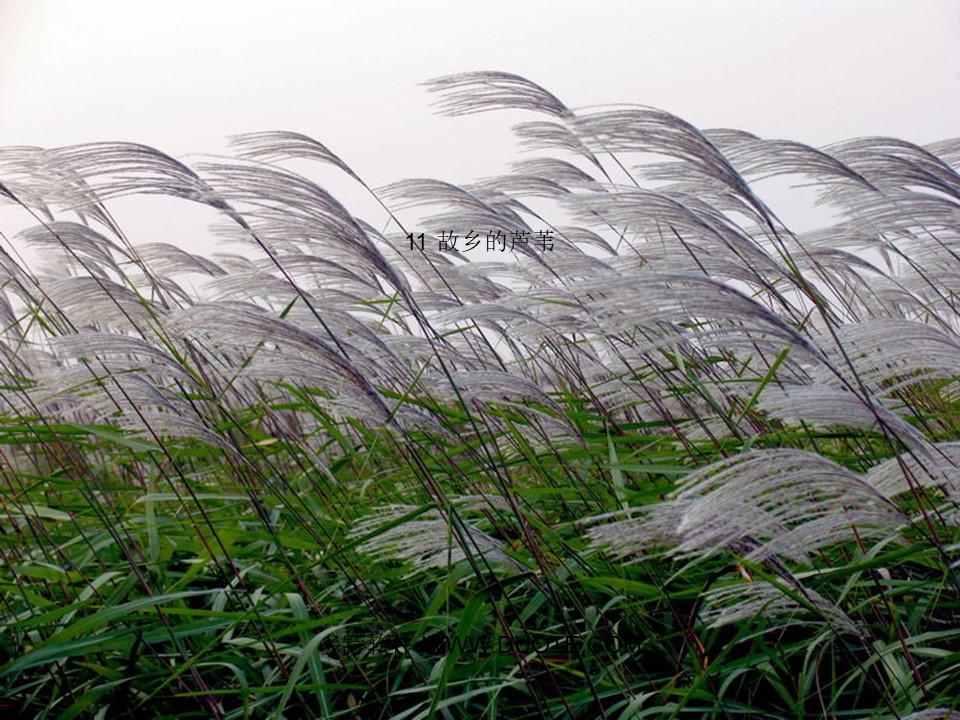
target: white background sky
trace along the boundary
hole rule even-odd
[[[284,128],[306,133],[327,144],[374,186],[407,177],[433,176],[460,182],[502,172],[515,156],[508,129],[513,117],[438,118],[430,110],[431,98],[417,82],[462,70],[493,69],[515,72],[540,83],[573,108],[600,103],[635,102],[666,108],[701,127],[739,127],[767,137],[785,137],[817,145],[858,135],[894,135],[922,143],[960,135],[960,8],[958,0],[643,0],[603,2],[521,0],[369,2],[172,0],[144,2],[114,0],[0,0],[0,145],[31,144],[47,146],[97,140],[127,140],[149,143],[174,155],[220,151],[227,134]]]

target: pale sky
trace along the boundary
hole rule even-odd
[[[180,0],[152,3],[111,0],[0,0],[0,144],[54,145],[96,140],[127,140],[151,143],[173,154],[216,151],[229,133],[288,128],[315,136],[380,184],[404,177],[441,174],[464,180],[499,171],[510,158],[509,118],[435,118],[428,95],[417,82],[461,70],[498,69],[529,76],[573,107],[602,103],[635,102],[662,107],[702,127],[730,126],[816,144],[867,134],[889,134],[924,143],[960,134],[960,3],[955,0],[784,0],[484,1],[339,2]]]
[[[169,0],[154,3],[113,0],[0,0],[0,145],[58,145],[101,140],[124,140],[148,143],[178,157],[223,151],[228,134],[283,129],[307,133],[329,146],[375,187],[407,177],[437,177],[460,183],[503,172],[518,157],[508,127],[522,117],[496,114],[462,118],[436,117],[421,82],[446,73],[484,69],[511,71],[541,84],[573,108],[606,103],[634,102],[664,108],[702,127],[738,127],[766,137],[788,138],[816,145],[861,135],[893,135],[921,143],[960,135],[960,2],[954,0],[643,0],[603,2],[492,0],[470,3],[439,0],[321,2],[224,0]]]

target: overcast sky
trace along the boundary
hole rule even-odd
[[[960,0],[650,0],[575,2],[568,0],[487,0],[469,3],[444,0],[305,2],[294,0],[167,0],[149,3],[118,0],[0,0],[0,144],[51,146],[101,140],[145,142],[190,162],[200,153],[223,152],[227,135],[249,131],[287,129],[309,134],[331,147],[373,187],[409,177],[435,177],[461,183],[504,172],[517,155],[509,125],[529,117],[494,114],[462,118],[437,117],[420,82],[447,73],[481,69],[508,70],[540,83],[574,108],[606,103],[635,102],[664,108],[702,127],[732,127],[818,145],[855,136],[892,135],[922,143],[960,135]],[[172,241],[193,250],[212,251],[202,208],[164,205],[173,201],[155,198],[126,198],[111,210],[141,242]],[[780,193],[774,207],[797,230],[825,222],[799,190]],[[345,177],[317,178],[365,219],[380,222],[362,203],[369,202]],[[3,229],[10,238],[13,224],[15,208],[0,208]]]
[[[405,177],[439,174],[461,180],[500,170],[509,157],[508,119],[433,118],[428,94],[416,84],[432,77],[461,70],[496,69],[520,73],[548,88],[571,106],[634,101],[667,109],[702,127],[730,126],[816,144],[863,134],[888,134],[923,142],[960,135],[960,3],[955,0],[802,0],[634,0],[629,2],[511,1],[336,2],[175,0],[153,3],[107,0],[0,0],[0,144],[58,144],[111,139],[146,142],[178,155],[219,150],[224,136],[243,131],[292,128],[317,137],[378,184]]]

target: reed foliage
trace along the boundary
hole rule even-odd
[[[189,165],[152,148],[128,143],[0,149],[0,197],[28,227],[4,238],[0,259],[0,687],[9,716],[63,718],[707,718],[960,718],[960,590],[958,517],[960,444],[960,139],[921,146],[893,138],[861,138],[818,148],[727,129],[701,130],[668,112],[634,105],[579,111],[522,77],[483,71],[433,80],[441,111],[453,115],[500,109],[531,113],[514,131],[527,153],[512,173],[462,187],[420,178],[373,189],[327,146],[294,132],[266,132],[235,138],[233,157]],[[140,243],[118,224],[110,207],[124,197],[156,194],[204,206],[220,217],[209,233],[232,249],[205,256],[184,244]],[[809,186],[833,219],[823,228],[795,233],[779,218],[764,182],[779,175]],[[364,221],[319,184],[319,174],[341,172],[383,211]],[[509,250],[465,251],[468,232],[500,234]],[[17,255],[27,245],[47,262],[41,271]],[[459,235],[459,251],[438,250],[449,232]]]

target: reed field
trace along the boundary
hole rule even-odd
[[[4,718],[240,718],[372,720],[726,718],[950,719],[960,711],[960,138],[923,146],[890,137],[857,138],[820,148],[731,129],[701,130],[664,110],[630,104],[575,110],[527,79],[494,71],[447,76],[427,83],[440,112],[455,116],[498,109],[519,121],[514,172],[462,186],[421,178],[374,188],[322,142],[288,131],[235,136],[231,156],[183,162],[144,144],[105,142],[58,148],[0,147],[0,209],[12,224],[0,236],[0,703]],[[145,242],[116,219],[115,205],[150,195],[215,219],[194,237]],[[793,231],[778,213],[771,182],[808,199],[824,226]],[[324,189],[332,172],[373,209],[365,219]]]

